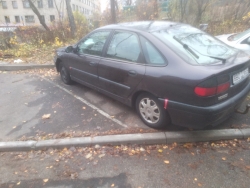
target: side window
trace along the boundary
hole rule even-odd
[[[136,35],[132,33],[124,32],[116,32],[114,35],[110,44],[107,51],[107,57],[117,59],[129,61],[134,62],[139,62],[140,60],[141,51],[138,39]]]
[[[148,64],[155,65],[165,65],[166,63],[165,59],[163,57],[160,53],[148,40],[143,37],[140,37],[142,44],[145,57],[146,60]]]
[[[242,42],[244,44],[246,44],[250,45],[250,37],[249,37]]]
[[[101,31],[99,32],[93,33],[93,34],[81,41],[78,45],[78,53],[81,54],[88,54],[92,55],[101,56],[104,45],[110,33],[110,31]]]

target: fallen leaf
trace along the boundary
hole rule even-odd
[[[170,162],[167,160],[164,161],[165,164],[169,164]]]
[[[183,145],[185,148],[189,149],[193,147],[193,144],[191,143],[187,143]]]
[[[15,126],[12,128],[15,129],[17,127]]]
[[[105,155],[106,154],[102,154],[97,157],[101,158],[105,156]]]
[[[43,182],[46,182],[44,183],[48,182],[49,179],[43,179]]]
[[[164,151],[161,149],[159,149],[158,152],[161,153]]]
[[[146,151],[145,150],[145,149],[141,147],[140,150],[142,152]]]
[[[250,170],[250,166],[246,166],[247,169]]]
[[[21,182],[19,182],[15,185],[20,185]]]
[[[111,187],[114,187],[115,185],[116,184],[112,184]]]
[[[42,119],[49,119],[51,115],[52,114],[44,114],[42,117]]]
[[[198,183],[198,186],[201,187],[203,185],[200,183]]]
[[[225,161],[227,159],[224,157],[222,157],[222,160]]]
[[[81,108],[85,110],[87,108],[85,107]]]
[[[88,154],[84,157],[87,159],[88,159],[93,156],[92,155],[92,154]]]

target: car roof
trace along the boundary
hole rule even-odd
[[[184,24],[174,22],[162,21],[142,21],[138,22],[133,22],[121,23],[104,26],[98,29],[118,29],[135,30],[139,31],[150,32],[165,29],[166,29],[175,25],[186,25]]]

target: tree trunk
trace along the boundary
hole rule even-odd
[[[28,0],[28,1],[30,5],[30,7],[32,10],[37,16],[39,20],[41,25],[46,29],[46,31],[50,32],[50,30],[48,26],[46,25],[45,21],[38,10],[35,6],[34,3],[30,0]]]
[[[67,14],[68,12],[68,17],[70,25],[71,31],[71,36],[74,37],[75,35],[76,30],[76,26],[73,13],[71,7],[70,2],[72,1],[70,0],[65,0],[66,4]]]
[[[117,22],[116,17],[115,3],[115,0],[110,0],[110,4],[111,8],[110,7],[112,22],[113,24]]]

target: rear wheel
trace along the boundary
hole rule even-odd
[[[61,66],[60,71],[60,75],[63,82],[68,85],[72,84],[72,79],[71,81],[70,75],[67,69],[62,65]]]
[[[170,118],[166,111],[164,109],[162,103],[161,105],[157,98],[150,94],[144,93],[140,95],[139,96],[136,101],[136,108],[137,112],[142,120],[145,124],[152,128],[156,128],[157,129],[166,127],[170,122]]]

